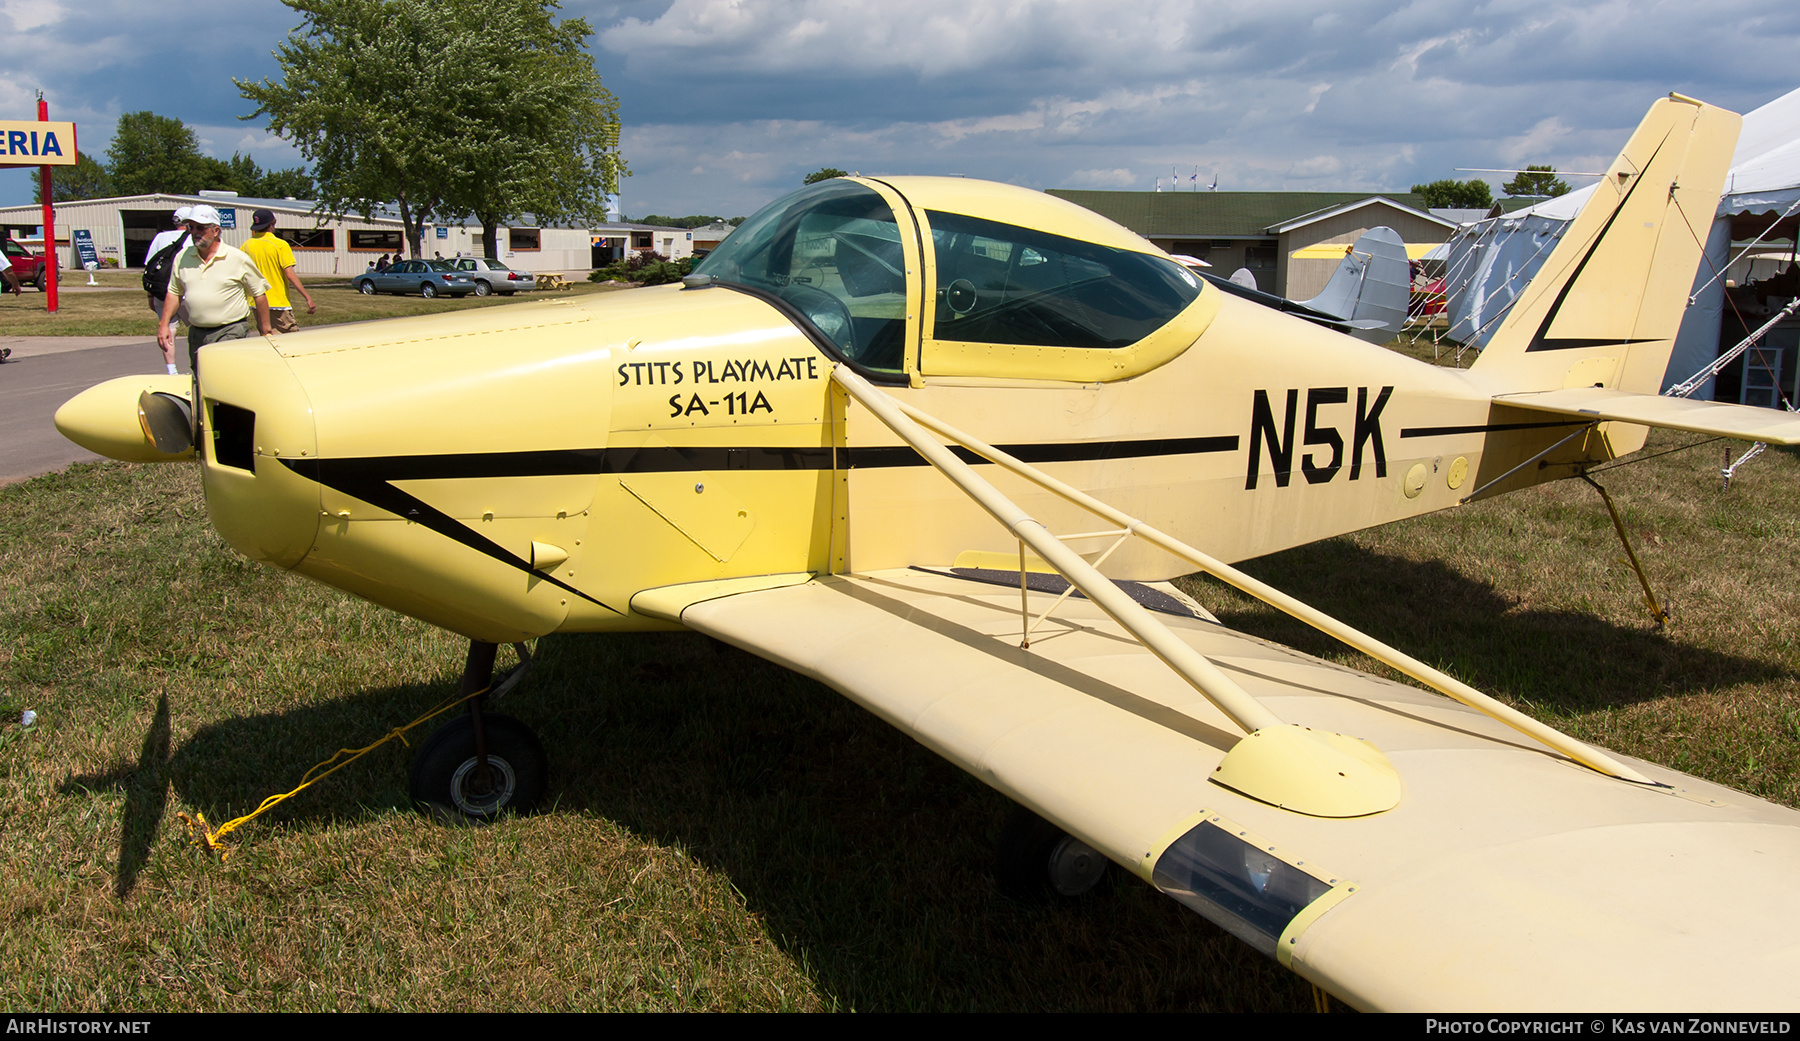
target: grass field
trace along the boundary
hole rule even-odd
[[[1005,800],[832,692],[697,635],[541,639],[541,665],[501,707],[544,733],[552,761],[551,807],[477,831],[440,827],[407,806],[407,750],[392,743],[237,832],[226,863],[186,845],[180,811],[218,821],[246,812],[339,747],[365,744],[454,690],[464,647],[444,633],[236,556],[208,528],[194,468],[95,464],[0,489],[0,851],[0,1006],[10,1010],[1307,1009],[1307,985],[1149,888],[1130,880],[1073,910],[1017,907],[995,893],[988,870]],[[1596,493],[1571,481],[1279,554],[1248,565],[1257,575],[1585,738],[1792,805],[1800,802],[1800,519],[1793,502],[1800,457],[1773,449],[1720,490],[1719,441],[1603,473],[1674,622],[1655,631]],[[1227,624],[1349,664],[1376,667],[1215,583],[1188,584]],[[1698,439],[1655,435],[1646,458]]]
[[[141,286],[141,272],[96,272],[100,288],[88,288],[86,274],[65,272],[56,314],[45,313],[45,294],[27,289],[22,295],[0,294],[0,334],[34,336],[154,336],[157,325]],[[308,277],[305,282],[317,305],[316,314],[306,315],[304,301],[292,294],[302,326],[311,326],[434,313],[565,295],[534,292],[508,297],[499,296],[425,299],[418,296],[361,296],[345,278]],[[581,294],[617,289],[577,280],[566,293]]]

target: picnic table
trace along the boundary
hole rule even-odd
[[[541,290],[555,290],[566,291],[571,288],[571,283],[559,273],[544,273],[536,275],[536,287]]]

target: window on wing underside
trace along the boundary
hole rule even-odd
[[[906,273],[898,226],[890,208],[877,192],[851,181],[833,178],[783,198],[753,215],[695,269],[695,273],[773,293],[802,314],[847,357],[868,368],[898,373],[902,367],[905,318]]]
[[[1175,317],[1199,295],[1199,282],[1185,268],[1164,258],[1123,250],[963,215],[928,211],[936,262],[937,302],[933,338],[948,341],[1089,348],[1121,348],[1137,342]]]

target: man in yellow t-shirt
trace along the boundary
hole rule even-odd
[[[253,213],[252,236],[242,248],[249,255],[268,283],[268,302],[274,331],[278,333],[292,332],[298,328],[284,282],[290,283],[306,302],[308,315],[315,313],[316,304],[305,289],[295,269],[296,262],[290,243],[274,234],[275,217],[271,210],[259,209]]]

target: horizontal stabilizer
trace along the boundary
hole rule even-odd
[[[1632,393],[1595,387],[1503,395],[1495,397],[1496,403],[1555,414],[1621,422],[1784,445],[1800,444],[1800,414],[1773,409],[1690,400],[1656,395]]]

